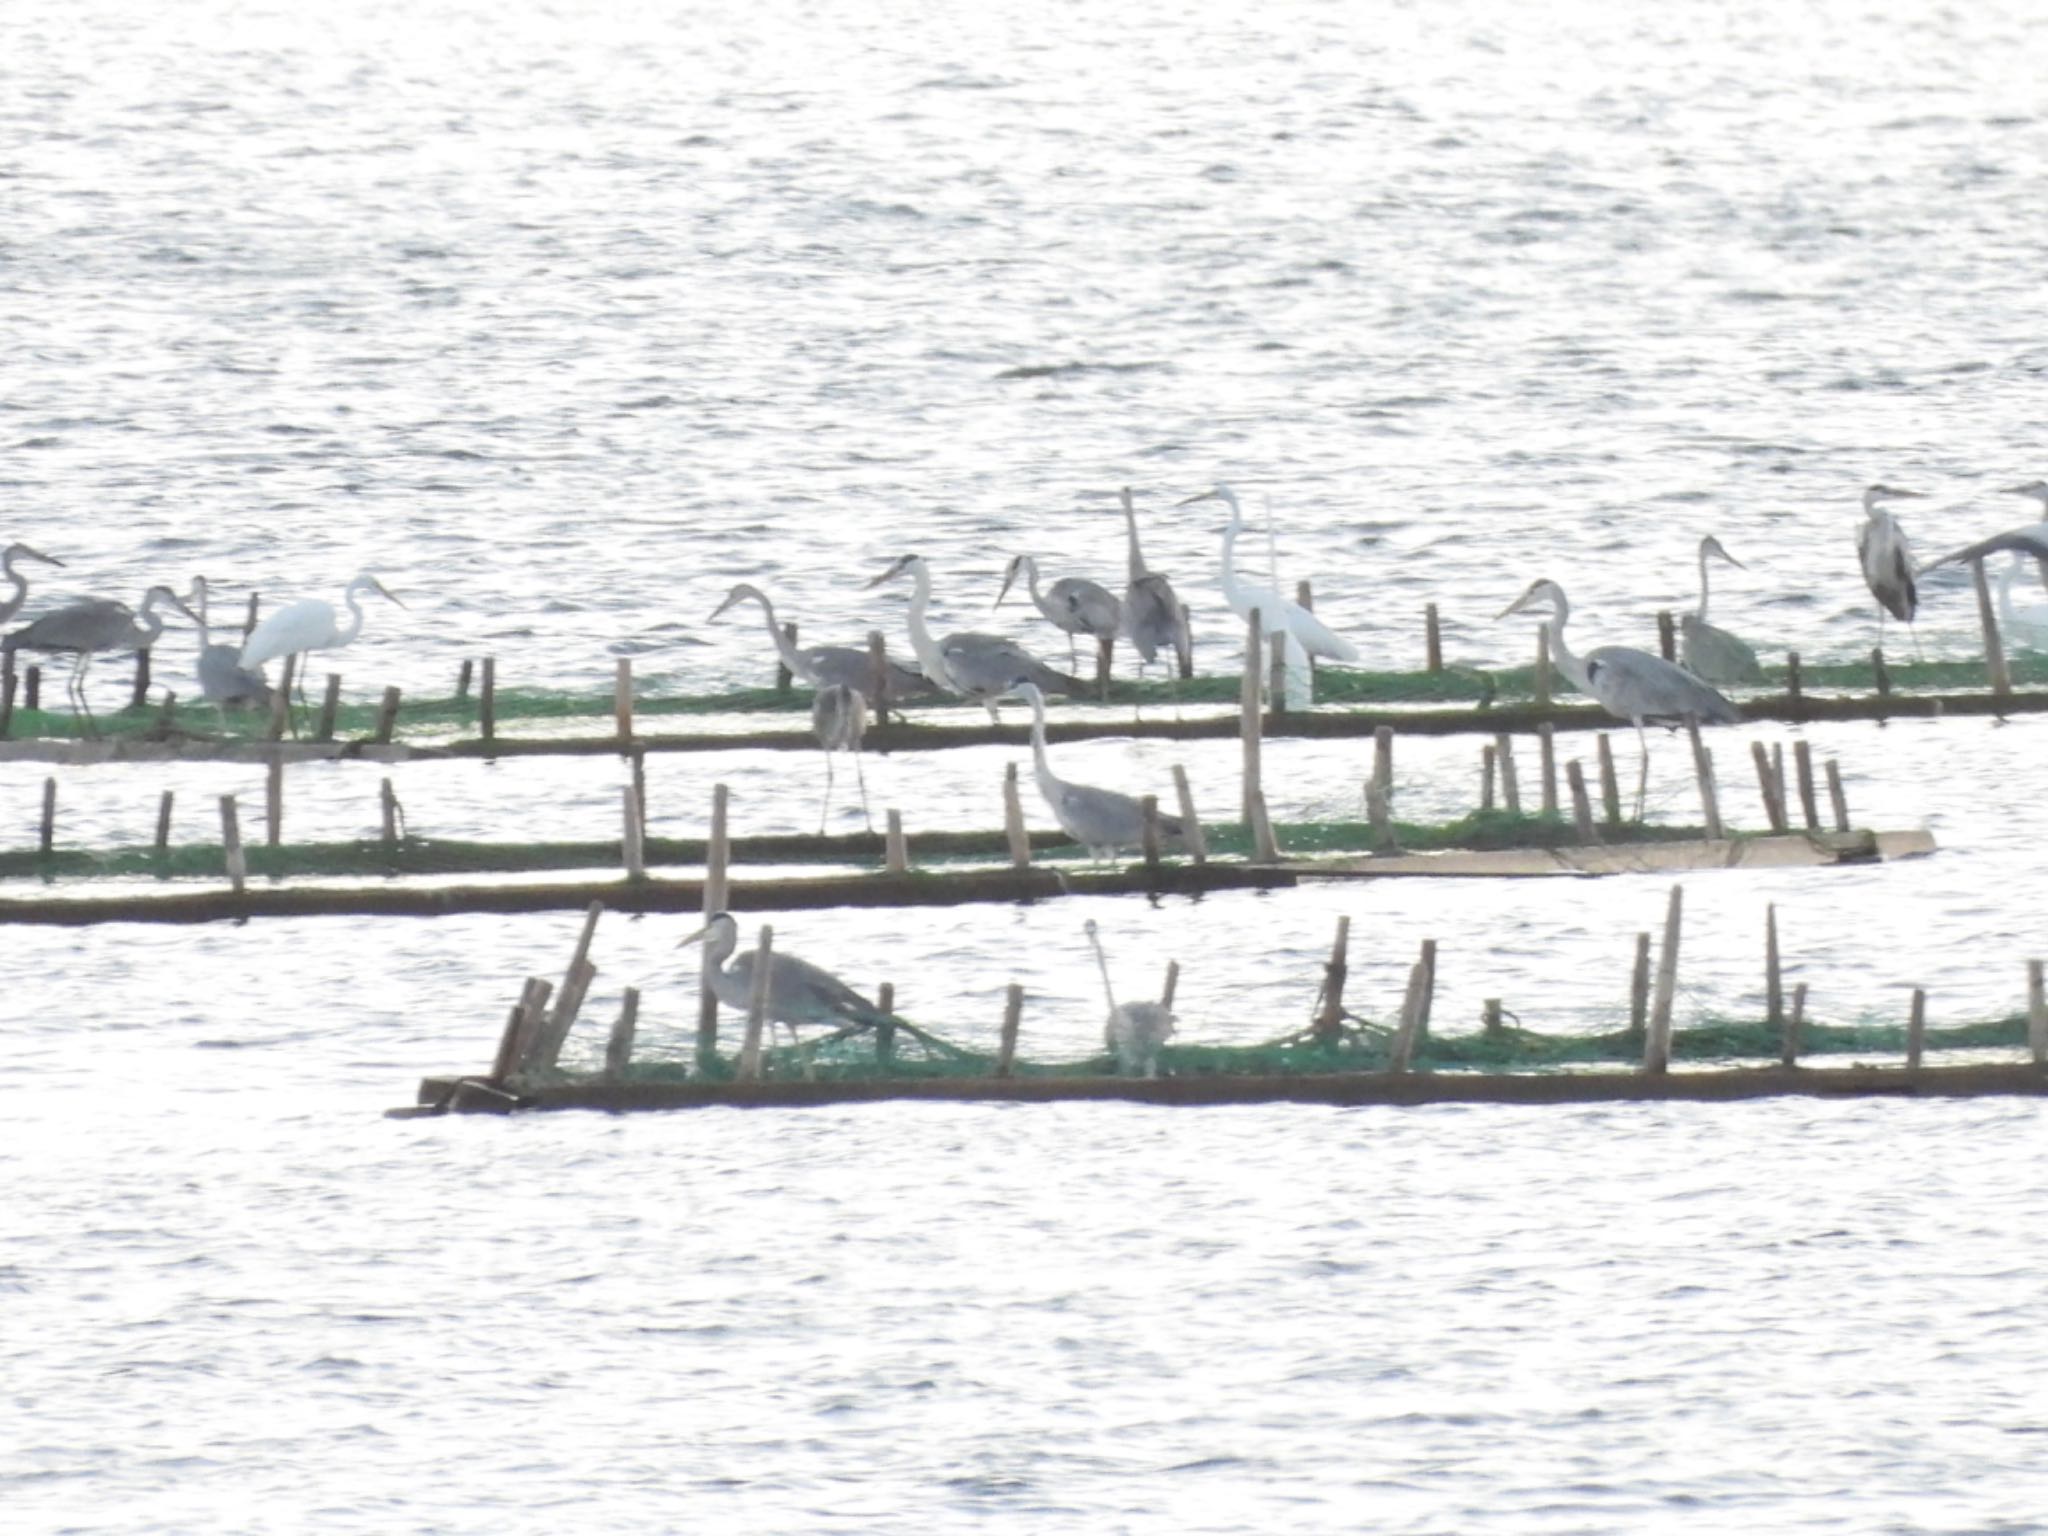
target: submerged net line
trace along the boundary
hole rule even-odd
[[[1314,696],[1317,705],[1438,703],[1483,708],[1500,701],[1535,698],[1534,666],[1487,669],[1448,665],[1442,672],[1366,670],[1325,665],[1316,670]],[[101,735],[142,736],[171,729],[191,736],[262,739],[268,717],[255,711],[224,714],[209,703],[181,702],[168,713],[158,704],[98,716]],[[635,718],[808,713],[812,690],[799,683],[787,691],[763,687],[693,695],[635,694]],[[615,704],[613,691],[512,688],[494,691],[494,716],[498,722],[610,719]],[[1113,681],[1104,697],[1091,688],[1080,699],[1114,705],[1235,704],[1241,695],[1242,675],[1235,671],[1168,683]],[[1986,685],[1984,660],[1886,662],[1887,682],[1896,691],[1982,690]],[[463,697],[401,699],[396,724],[423,732],[478,731],[481,707],[474,693]],[[1832,663],[1802,662],[1802,687],[1876,694],[1878,678],[1868,658]],[[86,734],[66,708],[14,709],[9,735],[18,739],[66,739]],[[374,730],[381,706],[373,702],[343,702],[335,713],[337,737],[367,736]],[[2048,655],[2008,653],[2009,674],[2014,685],[2048,684]],[[980,705],[960,698],[917,700],[916,710],[980,710]],[[1786,689],[1786,668],[1764,667],[1763,691]],[[1552,689],[1560,699],[1579,696],[1562,676],[1552,675]],[[318,718],[318,703],[299,714],[303,722]],[[659,688],[663,679],[648,675],[641,685]]]
[[[624,857],[620,842],[484,842],[408,835],[387,846],[379,837],[306,844],[244,844],[244,856],[252,876],[420,876],[564,871],[619,867]],[[46,856],[34,850],[0,851],[0,879],[113,878],[220,879],[226,854],[218,843],[192,843],[164,849],[134,845],[104,850],[56,849]],[[1450,823],[1394,823],[1395,838],[1404,853],[1583,847],[1568,816],[1475,811]],[[879,832],[825,837],[803,835],[736,837],[730,845],[734,872],[752,864],[829,864],[882,867],[886,841]],[[913,833],[907,840],[913,858],[926,873],[1008,860],[1007,836],[999,830]],[[1274,832],[1286,856],[1372,852],[1376,839],[1368,822],[1339,819],[1276,824]],[[648,865],[703,865],[709,848],[703,839],[649,838],[643,850]],[[1611,842],[1641,843],[1698,840],[1706,835],[1702,828],[1633,822],[1607,831]],[[1202,829],[1211,858],[1250,858],[1252,834],[1242,823],[1218,823]],[[1083,861],[1084,851],[1061,834],[1041,832],[1030,837],[1034,854]]]

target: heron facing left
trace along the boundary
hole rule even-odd
[[[891,1022],[892,1017],[829,972],[782,950],[770,954],[766,998],[766,1018],[794,1030],[804,1025],[869,1026]],[[679,948],[701,940],[705,945],[705,973],[718,1001],[743,1013],[750,1009],[756,952],[751,950],[732,958],[740,940],[737,920],[728,912],[715,913],[704,926],[679,941]]]
[[[16,559],[28,559],[60,567],[63,561],[41,553],[25,543],[16,542],[7,546],[0,558],[0,571],[14,588],[11,598],[0,600],[0,624],[12,620],[25,604],[29,589],[27,578],[15,569]]]

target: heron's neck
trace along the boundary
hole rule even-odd
[[[1700,587],[1700,598],[1697,616],[1702,624],[1708,620],[1709,590],[1708,560],[1706,552],[1702,550],[1699,555]]]
[[[1042,698],[1033,698],[1032,742],[1034,757],[1034,770],[1042,789],[1046,788],[1047,781],[1058,783],[1050,767],[1047,746],[1044,709]]]
[[[809,670],[802,662],[797,648],[777,621],[770,601],[766,595],[757,591],[750,594],[762,609],[767,630],[784,667],[794,676],[806,682],[814,681]]]
[[[1551,615],[1544,620],[1554,664],[1581,692],[1591,692],[1584,668],[1565,640],[1565,630],[1569,615],[1568,604],[1559,596]]]
[[[1127,502],[1124,508],[1127,525],[1127,553],[1128,579],[1132,584],[1138,581],[1148,572],[1141,552],[1134,510]]]
[[[927,568],[921,562],[911,567],[914,587],[907,620],[913,650],[926,674],[934,682],[955,692],[941,651],[930,633],[926,617],[931,591],[930,575]]]
[[[1034,604],[1044,616],[1057,622],[1058,616],[1055,609],[1041,591],[1039,571],[1034,558],[1026,557],[1024,564],[1024,571],[1028,581],[1030,595]]]
[[[337,649],[352,644],[359,634],[364,618],[360,603],[360,596],[364,589],[359,583],[353,582],[345,589],[344,600],[350,614],[350,621],[346,627],[339,631],[335,640],[330,648]]]
[[[25,603],[28,587],[25,577],[15,571],[13,551],[8,551],[0,561],[0,569],[14,589],[12,599],[4,604],[0,604],[0,613],[10,617]]]
[[[1091,935],[1091,941],[1093,945],[1105,988],[1105,994],[1111,1013],[1114,1014],[1117,1008],[1110,977],[1106,964],[1106,959],[1098,937]]]

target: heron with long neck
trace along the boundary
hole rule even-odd
[[[1917,633],[1912,627],[1917,607],[1916,573],[1913,557],[1904,530],[1892,513],[1884,509],[1886,503],[1904,499],[1925,499],[1924,493],[1876,484],[1865,489],[1862,499],[1866,519],[1856,532],[1859,561],[1867,585],[1879,604],[1879,647],[1883,642],[1884,620],[1887,613],[1908,624],[1917,656]]]
[[[713,621],[742,602],[755,602],[762,610],[768,633],[781,661],[793,677],[815,688],[843,686],[868,694],[874,689],[872,658],[865,649],[834,645],[798,646],[777,621],[773,604],[763,591],[750,583],[737,583],[710,616]],[[893,661],[884,662],[890,700],[925,697],[936,691],[934,684],[919,672]]]
[[[1069,636],[1070,647],[1070,670],[1078,668],[1077,637],[1086,634],[1099,645],[1114,641],[1122,623],[1121,602],[1100,584],[1080,577],[1057,578],[1046,592],[1041,590],[1038,564],[1031,555],[1015,555],[1008,566],[994,606],[999,606],[1021,572],[1026,578],[1030,598],[1042,615]]]
[[[0,601],[0,624],[12,620],[21,610],[27,599],[29,587],[26,577],[15,569],[16,559],[26,559],[61,567],[65,562],[41,553],[25,543],[16,542],[7,546],[4,553],[0,553],[0,571],[13,588],[11,597]]]
[[[1285,636],[1291,658],[1304,664],[1309,656],[1352,662],[1361,658],[1355,645],[1329,628],[1300,604],[1284,598],[1270,588],[1243,581],[1236,571],[1235,545],[1245,525],[1238,498],[1229,486],[1220,484],[1208,491],[1185,499],[1178,505],[1185,506],[1218,499],[1228,507],[1228,517],[1222,536],[1220,588],[1228,604],[1241,620],[1248,621],[1254,610],[1260,614],[1262,631],[1269,636]]]
[[[1161,649],[1170,648],[1177,654],[1184,641],[1181,608],[1171,583],[1165,575],[1148,569],[1141,551],[1131,489],[1127,486],[1121,490],[1121,502],[1127,529],[1127,584],[1122,603],[1122,631],[1140,657],[1139,674],[1157,657]]]
[[[1707,681],[1724,685],[1762,681],[1762,671],[1754,650],[1733,633],[1708,622],[1709,588],[1708,560],[1711,556],[1742,570],[1747,568],[1726,551],[1716,536],[1709,534],[1701,539],[1698,551],[1700,598],[1697,612],[1680,618],[1680,660],[1686,668]]]
[[[913,650],[927,678],[948,692],[983,703],[994,721],[999,719],[993,700],[1027,681],[1048,692],[1079,693],[1086,688],[1077,678],[1062,674],[1033,657],[1008,638],[975,632],[955,632],[940,640],[932,635],[927,618],[932,589],[929,567],[921,556],[907,553],[866,584],[870,589],[907,574],[914,584],[907,622]]]
[[[789,1027],[793,1033],[803,1025],[866,1026],[890,1022],[893,1018],[832,974],[787,952],[775,950],[770,955],[766,997],[766,1017]],[[704,926],[680,940],[679,948],[701,940],[705,945],[705,973],[719,1002],[743,1013],[751,1006],[756,951],[750,950],[732,958],[740,940],[738,922],[729,912],[715,913]]]

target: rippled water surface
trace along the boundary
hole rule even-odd
[[[1210,509],[1173,504],[1223,478],[1372,664],[1412,667],[1433,600],[1455,661],[1523,661],[1528,628],[1490,619],[1536,575],[1567,583],[1577,636],[1646,643],[1655,611],[1692,601],[1696,541],[1713,530],[1749,567],[1717,578],[1714,616],[1768,651],[1842,660],[1877,638],[1851,544],[1867,482],[1925,490],[1904,520],[1927,554],[2028,517],[2000,488],[2040,474],[2046,15],[2030,4],[1605,7],[565,5],[13,2],[0,11],[0,527],[68,562],[31,602],[206,574],[228,604],[332,592],[367,567],[401,595],[338,660],[353,694],[443,692],[461,659],[493,654],[504,684],[599,689],[628,654],[649,689],[700,691],[764,678],[759,625],[704,619],[735,580],[760,580],[813,640],[901,632],[902,595],[860,583],[908,548],[931,559],[939,620],[1049,641],[1026,609],[987,613],[1010,553],[1119,580],[1118,486],[1134,488],[1149,555],[1192,603],[1203,668],[1235,666]],[[1200,1530],[1991,1532],[2047,1529],[2048,1354],[2032,1321],[2048,1204],[2041,1111],[2003,1101],[1395,1111],[884,1106],[821,1112],[387,1123],[423,1073],[483,1066],[520,976],[564,963],[573,917],[8,931],[0,1033],[0,1525],[9,1531]],[[1440,942],[1439,1029],[1464,1029],[1492,996],[1542,1030],[1610,1028],[1668,881],[1365,884],[1182,901],[784,915],[777,938],[966,1040],[992,1037],[1010,979],[1028,986],[1027,1050],[1087,1050],[1102,1012],[1079,924],[1095,916],[1132,996],[1178,958],[1184,1038],[1257,1041],[1305,1018],[1335,916],[1353,918],[1353,1006],[1386,1012],[1422,938]],[[1809,728],[1865,822],[1934,831],[1937,857],[1865,871],[1744,871],[1689,881],[1682,1016],[1755,1013],[1766,902],[1819,1018],[1893,1022],[1922,985],[1936,1023],[2012,1013],[2043,938],[2039,718]],[[412,764],[398,780],[414,829],[453,837],[614,836],[617,763]],[[697,835],[712,782],[730,782],[740,831],[810,827],[821,787],[816,760],[755,753],[649,763],[655,831]],[[219,764],[63,771],[61,836],[83,847],[145,838],[165,786],[195,839],[214,794],[256,791],[261,772]],[[679,1054],[695,1000],[671,921],[608,919],[591,1016],[642,986],[645,1052]],[[1005,749],[871,761],[870,788],[922,826],[993,826]],[[1111,740],[1061,750],[1074,778],[1148,784],[1185,762],[1207,813],[1231,811],[1234,747]],[[1266,756],[1276,814],[1350,813],[1366,766],[1356,744],[1272,742]],[[292,774],[292,836],[348,837],[376,826],[378,767],[333,763]],[[1399,811],[1429,820],[1470,806],[1477,740],[1401,743]],[[1976,650],[1968,584],[1929,579],[1917,639],[1930,655]],[[1760,725],[1716,737],[1732,820],[1757,824],[1745,765]],[[46,768],[0,764],[0,819],[30,837]],[[1652,814],[1691,816],[1679,750],[1657,744]]]

